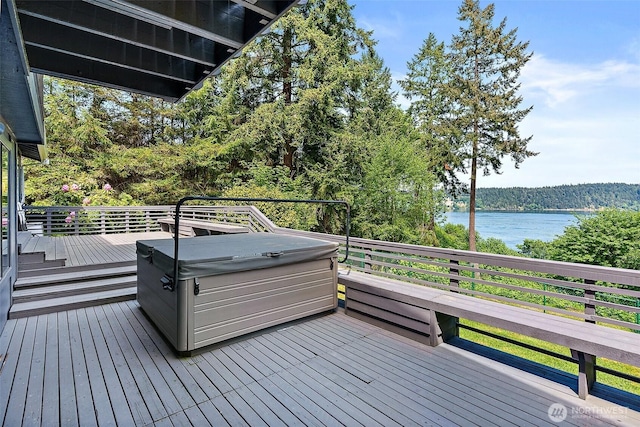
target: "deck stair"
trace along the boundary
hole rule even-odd
[[[127,300],[136,299],[136,267],[135,262],[123,262],[91,266],[52,268],[37,274],[33,271],[29,271],[27,276],[20,275],[16,283],[12,294],[13,304],[9,313],[9,318],[17,318],[68,310]]]
[[[18,232],[18,270],[23,271],[52,268],[65,266],[66,261],[66,251],[63,240],[55,237],[34,235],[29,232]]]

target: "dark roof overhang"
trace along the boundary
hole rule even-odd
[[[18,0],[0,0],[2,17],[0,38],[2,49],[0,92],[2,109],[0,113],[13,129],[25,155],[35,158],[34,146],[43,143],[41,83],[36,74],[50,75],[129,91],[175,101],[182,98],[193,89],[200,87],[205,79],[242,50],[244,46],[263,32],[300,0]],[[27,117],[31,111],[31,125],[15,121]]]

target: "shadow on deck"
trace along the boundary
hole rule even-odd
[[[564,425],[639,425],[640,414],[593,396],[581,401],[569,387],[447,344],[433,348],[423,345],[347,316],[340,312],[311,318],[246,336],[191,357],[178,358],[134,301],[123,302],[8,321],[0,339],[0,354],[6,354],[0,377],[0,417],[7,426],[26,424],[59,425],[306,425],[519,425],[556,425],[549,417],[550,408],[556,409],[555,416],[565,416]]]

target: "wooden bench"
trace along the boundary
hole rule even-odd
[[[197,236],[221,234],[231,234],[246,233],[251,232],[249,228],[242,226],[230,224],[216,223],[208,221],[200,220],[180,219],[179,224],[179,231],[181,236]],[[175,218],[162,218],[158,220],[162,231],[174,233],[175,225]]]
[[[383,321],[396,332],[411,331],[413,337],[434,347],[458,335],[457,320],[463,318],[539,339],[569,348],[579,367],[578,384],[578,395],[585,400],[596,379],[596,357],[602,357],[640,367],[640,336],[631,332],[598,325],[592,323],[548,314],[528,309],[473,297],[454,292],[426,287],[353,271],[339,275],[339,283],[345,286],[345,313],[384,326]]]

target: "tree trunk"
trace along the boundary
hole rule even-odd
[[[476,116],[474,119],[473,140],[471,174],[470,191],[469,216],[469,251],[476,251],[475,217],[476,203],[476,190],[477,168],[478,146],[480,137],[479,132],[478,118]],[[479,66],[477,53],[476,53],[474,70],[474,77],[477,87],[474,88],[476,92],[476,97],[475,108],[479,108],[478,92],[480,84]],[[478,51],[477,45],[475,51],[476,52]]]
[[[475,221],[476,199],[476,185],[477,163],[477,157],[478,143],[475,138],[473,142],[471,171],[470,196],[469,209],[469,251],[476,251]]]
[[[283,67],[282,71],[283,89],[283,95],[285,106],[291,105],[292,101],[292,78],[291,74],[292,62],[292,42],[293,34],[291,28],[285,28],[283,36]],[[290,174],[293,178],[295,171],[293,159],[295,150],[292,145],[292,136],[285,134],[285,144],[284,165],[290,170]]]

